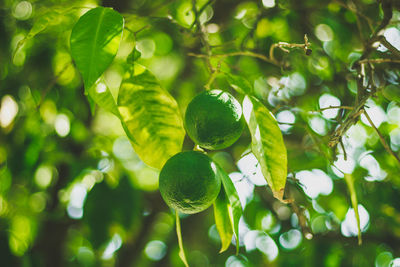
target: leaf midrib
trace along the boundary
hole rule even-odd
[[[97,48],[97,41],[101,24],[106,10],[105,8],[101,10],[101,12],[97,26],[94,39],[93,40],[93,47],[90,58],[89,70],[88,75],[88,79],[91,79],[92,72],[93,66],[92,68],[93,63],[93,59],[95,54],[95,52]],[[93,81],[93,84],[89,86],[91,86],[95,83]],[[89,89],[88,87],[87,89]]]

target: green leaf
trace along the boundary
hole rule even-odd
[[[276,120],[272,114],[262,103],[252,96],[245,96],[243,103],[243,112],[252,137],[252,151],[260,164],[262,172],[273,193],[274,197],[283,202],[289,202],[282,199],[283,198],[287,175],[287,153],[282,134],[279,128]]]
[[[220,253],[227,250],[231,242],[233,234],[232,222],[229,210],[229,201],[226,195],[225,191],[222,187],[218,196],[216,200],[213,204],[215,221],[217,230],[221,239],[222,246],[220,252]]]
[[[362,244],[362,240],[360,224],[360,220],[358,208],[358,202],[356,193],[354,185],[354,181],[352,175],[350,174],[346,174],[345,172],[344,176],[347,186],[348,187],[351,199],[351,203],[354,210],[357,223],[358,235],[358,244],[360,245]]]
[[[88,94],[93,101],[101,107],[106,110],[112,113],[118,117],[120,118],[121,117],[115,100],[114,99],[111,93],[111,92],[104,82],[103,82],[99,80],[99,81],[94,84],[88,91]]]
[[[132,142],[136,144],[136,141],[129,131],[125,122],[122,118],[115,100],[111,93],[111,92],[103,80],[99,79],[88,91],[88,98],[91,108],[94,109],[95,104],[99,105],[100,107],[104,109],[118,117],[121,121],[122,126],[125,132]],[[91,111],[94,113],[94,110]]]
[[[92,190],[88,193],[84,206],[84,213],[83,220],[88,226],[90,230],[88,237],[93,247],[98,248],[107,243],[115,232],[118,228],[112,227],[116,225],[120,225],[127,229],[131,229],[132,227],[136,227],[141,218],[142,208],[141,202],[142,196],[140,191],[134,188],[128,178],[123,176],[116,187],[112,188],[104,181],[95,185]]]
[[[120,88],[118,100],[118,106],[123,120],[126,124],[127,128],[138,144],[133,143],[134,150],[146,164],[157,169],[161,169],[165,162],[172,156],[181,151],[185,133],[183,126],[183,121],[176,101],[168,92],[161,87],[156,79],[150,72],[140,65],[135,65],[134,71],[129,70],[126,74]]]
[[[176,211],[176,229],[178,241],[179,249],[179,256],[186,267],[189,267],[189,265],[186,258],[183,246],[183,244],[181,230],[179,215],[179,213],[180,212]]]
[[[33,38],[38,34],[45,30],[49,25],[53,24],[58,21],[61,14],[53,10],[50,11],[39,16],[38,15],[38,19],[34,22],[33,26],[27,35],[23,39],[19,41],[14,51],[13,56],[14,57],[21,48],[26,42],[27,41]]]
[[[77,66],[83,77],[86,93],[91,88],[96,81],[108,67],[113,60],[118,50],[120,41],[122,36],[123,26],[123,17],[117,12],[110,8],[99,7],[91,10],[84,14],[73,27],[70,40],[71,54]]]
[[[228,208],[229,213],[232,226],[236,239],[236,255],[239,251],[239,221],[242,215],[242,208],[237,191],[232,181],[226,172],[216,163],[217,169],[217,174],[219,178],[220,178],[222,182],[223,188],[228,198],[229,203]]]
[[[251,85],[248,80],[240,76],[227,73],[224,73],[228,82],[233,89],[242,94],[245,94],[252,95],[253,90]]]

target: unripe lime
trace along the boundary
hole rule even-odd
[[[194,97],[187,107],[185,117],[185,127],[189,136],[195,143],[204,148],[212,150],[223,149],[233,144],[240,136],[244,127],[244,122],[242,114],[242,109],[240,103],[229,93],[218,90],[212,90],[208,91],[205,91]]]
[[[382,93],[385,98],[391,101],[395,101],[400,103],[400,86],[392,84],[390,84],[383,89]]]
[[[183,213],[191,214],[200,212],[208,208],[215,200],[220,191],[221,184],[221,180],[216,174],[216,166],[208,156],[200,152],[192,151],[181,152],[175,155],[168,160],[163,167],[160,173],[159,180],[159,189],[164,200],[169,206]]]

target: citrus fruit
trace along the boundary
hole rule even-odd
[[[169,206],[183,213],[190,214],[201,212],[209,207],[215,200],[220,191],[221,184],[221,180],[216,174],[216,166],[208,156],[200,152],[194,151],[181,152],[175,155],[168,160],[163,167],[160,173],[159,180],[159,189],[164,200]]]
[[[244,122],[242,114],[242,109],[239,102],[229,93],[218,90],[212,90],[203,92],[194,97],[187,107],[185,117],[185,127],[189,136],[195,143],[204,148],[212,150],[223,149],[233,144],[240,136],[244,126]]]

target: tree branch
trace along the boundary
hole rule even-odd
[[[398,155],[392,150],[385,140],[383,136],[379,130],[374,124],[367,112],[364,110],[363,109],[364,114],[366,117],[368,121],[377,133],[379,137],[382,144],[387,152],[395,157],[398,162],[400,163],[400,159]]]

